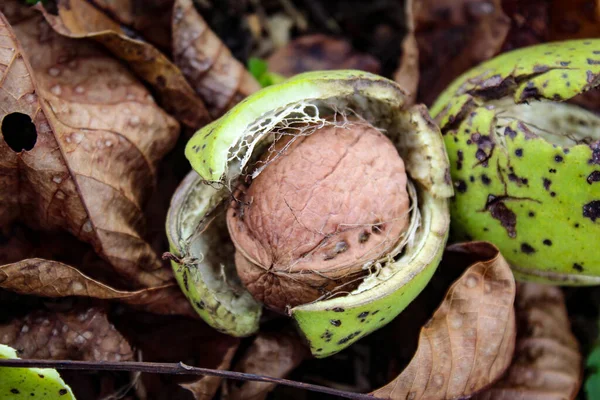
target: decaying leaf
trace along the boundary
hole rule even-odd
[[[449,289],[444,300],[431,319],[422,329],[416,354],[404,371],[390,383],[372,393],[376,398],[391,399],[451,399],[470,396],[497,380],[510,364],[515,344],[515,317],[514,313],[515,283],[509,266],[497,249],[488,243],[474,242],[450,246],[450,250],[466,253],[477,260]]]
[[[479,400],[507,400],[511,399],[530,400],[566,400],[575,398],[581,385],[582,361],[577,341],[570,329],[570,324],[562,292],[558,287],[528,283],[519,285],[515,302],[517,322],[517,338],[514,357],[510,366],[502,378],[491,387],[475,397]]]
[[[300,37],[290,42],[285,46],[273,53],[268,60],[269,71],[288,77],[307,71],[339,69],[357,69],[379,74],[381,67],[378,60],[369,55],[355,51],[348,42],[321,34],[314,34]]]
[[[155,104],[147,90],[120,64],[91,43],[67,39],[54,33],[38,13],[23,18],[16,0],[8,0],[0,4],[0,11],[10,11],[14,22],[11,30],[5,18],[0,21],[2,43],[0,76],[2,103],[0,114],[4,139],[0,144],[0,225],[6,225],[19,218],[32,227],[47,230],[63,229],[94,247],[132,287],[160,285],[171,279],[171,275],[142,237],[145,228],[141,207],[154,185],[156,164],[173,145],[178,134],[178,124]]]
[[[214,376],[204,376],[193,382],[182,383],[179,385],[191,392],[195,400],[211,400],[218,390],[223,380],[222,378]],[[232,361],[238,347],[237,344],[227,349],[220,364],[215,368],[221,370],[228,370],[231,366]]]
[[[175,62],[181,69],[183,73],[194,88],[203,98],[212,116],[217,118],[248,95],[260,89],[260,85],[241,63],[235,59],[229,50],[211,29],[194,7],[192,0],[176,0],[174,5],[172,30],[173,40],[173,54]]]
[[[527,1],[517,0],[503,0],[502,4],[504,11],[511,21],[511,25],[509,31],[502,49],[503,52],[548,41],[550,37],[550,6],[551,0],[531,0]]]
[[[195,320],[178,316],[166,316],[135,312],[126,312],[114,317],[114,322],[117,327],[141,353],[141,357],[144,361],[177,363],[182,362],[188,365],[214,369],[223,368],[227,364],[227,360],[237,348],[240,342],[239,338],[232,337],[218,332],[199,319]],[[194,395],[201,399],[203,394],[209,395],[219,383],[209,379],[205,381],[197,376],[176,376],[149,374],[143,374],[138,391],[140,398],[177,400],[178,399],[190,399]],[[182,387],[183,382],[191,386],[187,388]]]
[[[304,360],[310,356],[309,350],[293,330],[285,330],[277,332],[263,332],[258,335],[250,347],[236,365],[235,370],[240,372],[284,378]],[[225,399],[234,400],[264,400],[269,392],[275,388],[275,383],[249,382],[228,382],[227,387]]]
[[[159,314],[167,314],[184,315],[196,318],[196,314],[175,283],[131,292],[116,290],[81,273],[78,269],[57,261],[38,259],[27,259],[14,263],[0,266],[0,287],[20,294],[54,298],[73,296],[79,296],[105,300],[116,300],[143,310]]]
[[[79,271],[93,279],[118,288],[128,288],[129,286],[119,275],[115,274],[114,267],[105,260],[98,256],[91,245],[83,242],[67,232],[50,232],[34,230],[21,223],[15,223],[0,228],[0,265],[9,264],[32,258],[38,258],[57,261],[69,265],[77,265]]]
[[[46,19],[55,30],[62,35],[75,39],[87,38],[92,39],[102,44],[115,55],[126,62],[139,77],[150,84],[155,89],[160,104],[180,121],[193,129],[197,129],[207,124],[210,118],[203,102],[194,92],[177,66],[157,49],[148,43],[128,37],[121,27],[85,0],[57,0],[58,15],[49,14],[43,7],[37,6],[43,12]]]
[[[445,87],[459,75],[477,64],[490,58],[499,52],[509,29],[510,22],[502,10],[501,0],[420,0],[415,13],[416,38],[418,43],[421,77],[419,85],[419,96],[426,104],[430,104]]]
[[[19,356],[23,358],[44,359],[62,359],[96,361],[133,361],[133,351],[126,339],[122,336],[108,320],[104,310],[96,307],[92,307],[75,311],[61,312],[35,311],[22,318],[15,319],[6,324],[0,326],[0,343],[8,345],[16,349]]]
[[[414,103],[416,99],[419,82],[419,53],[418,44],[415,35],[415,25],[414,16],[415,10],[418,0],[405,0],[405,14],[407,31],[402,43],[402,57],[398,67],[394,73],[394,80],[400,84],[408,93],[408,103]]]
[[[90,0],[93,4],[115,20],[124,25],[133,29],[144,37],[148,41],[156,46],[165,52],[169,50],[171,45],[171,16],[173,0]]]
[[[550,18],[552,22],[550,34],[552,40],[564,40],[580,38],[591,38],[600,36],[600,5],[598,0],[556,0],[551,2],[550,14]]]

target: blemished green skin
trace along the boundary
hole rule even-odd
[[[451,173],[455,188],[455,197],[451,203],[451,237],[455,240],[485,240],[496,244],[513,267],[518,279],[568,285],[600,284],[600,252],[597,247],[600,236],[600,219],[593,216],[600,208],[600,144],[581,143],[567,148],[554,145],[543,138],[531,134],[530,127],[520,119],[498,120],[502,115],[501,107],[490,107],[499,104],[497,99],[505,99],[512,103],[535,103],[538,99],[562,102],[596,86],[600,75],[600,40],[579,40],[544,44],[505,53],[469,71],[457,79],[440,96],[430,110],[442,129],[451,165]],[[554,109],[548,107],[547,118],[552,121]],[[584,121],[579,124],[597,122]]]
[[[340,71],[323,71],[301,74],[283,82],[261,90],[241,102],[222,117],[199,131],[191,138],[186,147],[186,155],[196,172],[207,182],[223,183],[229,168],[227,157],[232,147],[244,133],[247,127],[266,113],[300,101],[352,97],[366,98],[378,104],[382,102],[411,119],[411,126],[427,139],[426,152],[420,160],[427,172],[428,184],[416,183],[422,219],[422,239],[394,263],[399,269],[392,277],[374,287],[361,292],[345,296],[294,307],[289,312],[308,342],[315,357],[326,357],[343,349],[389,322],[403,310],[423,289],[433,274],[440,260],[448,234],[449,217],[447,199],[453,194],[449,180],[447,158],[439,130],[428,118],[423,106],[407,110],[404,104],[405,94],[395,82],[361,71],[344,70]],[[175,275],[181,275],[181,264],[174,264]],[[236,326],[228,326],[229,334],[235,334]],[[214,326],[215,316],[208,319],[203,317],[208,323]],[[193,303],[199,300],[191,297],[189,289],[186,293]]]
[[[76,400],[70,388],[62,379],[56,370],[52,369],[0,367],[0,400],[19,400],[30,399],[34,400],[38,399],[49,400]],[[18,358],[15,350],[8,346],[0,344],[0,359],[14,359]]]
[[[227,306],[224,297],[233,298],[233,294],[212,290],[208,287],[199,269],[206,266],[190,266],[182,262],[171,261],[172,268],[175,272],[176,279],[182,291],[189,300],[194,309],[209,325],[223,333],[240,337],[249,336],[257,331],[261,314],[261,308],[259,304],[247,309],[240,310]],[[171,201],[171,206],[168,213],[166,224],[171,253],[180,257],[191,255],[191,250],[188,255],[180,243],[184,224],[196,223],[188,220],[189,216],[184,207],[194,207],[194,203],[211,196],[216,192],[212,187],[202,184],[201,179],[193,170],[181,183]],[[198,215],[197,220],[204,216]],[[206,206],[210,209],[211,205]]]

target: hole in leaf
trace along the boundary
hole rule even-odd
[[[30,117],[28,115],[21,113],[15,112],[5,116],[2,122],[1,130],[5,141],[12,150],[16,152],[29,151],[34,147],[37,139],[37,133],[36,128]]]

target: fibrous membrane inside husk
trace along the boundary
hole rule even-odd
[[[262,114],[246,127],[235,143],[230,146],[225,171],[220,181],[207,183],[194,173],[188,178],[189,184],[203,187],[187,197],[202,195],[203,199],[182,207],[173,207],[170,226],[180,226],[186,229],[171,229],[170,236],[174,251],[181,257],[182,269],[188,265],[197,266],[199,259],[203,261],[202,269],[209,269],[216,280],[227,281],[220,286],[232,290],[209,294],[219,302],[219,315],[205,316],[196,308],[206,321],[229,333],[239,335],[239,327],[225,327],[218,320],[234,314],[232,321],[238,321],[241,314],[252,314],[257,325],[260,307],[236,281],[231,243],[226,244],[228,256],[211,256],[212,246],[224,246],[223,242],[207,244],[209,238],[224,237],[223,210],[220,206],[230,198],[232,189],[241,175],[253,172],[254,163],[277,138],[277,131],[298,129],[299,134],[307,134],[308,130],[326,124],[329,117],[343,118],[349,115],[358,116],[384,132],[393,142],[405,163],[410,183],[409,188],[413,200],[409,232],[388,255],[365,266],[373,271],[353,292],[346,295],[297,307],[289,311],[309,340],[314,355],[322,357],[338,351],[393,319],[424,286],[435,269],[447,234],[448,219],[446,198],[453,194],[448,179],[447,159],[437,129],[430,120],[424,107],[402,109],[392,101],[379,100],[353,95],[345,98],[309,99],[290,103]],[[336,321],[348,320],[330,332],[323,327],[329,324],[330,313],[335,313]],[[231,300],[231,292],[235,293],[236,299],[243,298],[246,311],[242,313]],[[401,287],[407,287],[405,300],[391,295]],[[201,138],[187,146],[197,150],[206,147]],[[383,306],[381,310],[369,309],[374,304]],[[377,318],[365,317],[372,312]],[[175,223],[176,213],[181,224]],[[338,313],[345,308],[347,313]]]
[[[528,103],[515,103],[508,98],[500,101],[490,102],[488,104],[499,109],[497,113],[498,124],[496,126],[496,135],[501,140],[505,139],[504,131],[505,127],[514,121],[520,121],[527,125],[528,129],[534,134],[554,145],[566,148],[581,144],[588,145],[595,141],[600,140],[600,116],[575,104],[563,103],[548,101],[536,101]]]

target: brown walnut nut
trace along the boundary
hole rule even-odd
[[[264,153],[260,162],[267,165],[250,184],[239,189],[227,212],[227,225],[236,250],[235,258],[238,275],[251,294],[269,308],[282,312],[287,308],[311,302],[335,292],[347,292],[357,287],[366,271],[363,267],[366,263],[387,254],[401,239],[409,224],[409,197],[407,191],[407,178],[404,163],[393,144],[386,136],[365,121],[352,119],[345,125],[326,125],[307,136],[285,136]]]

